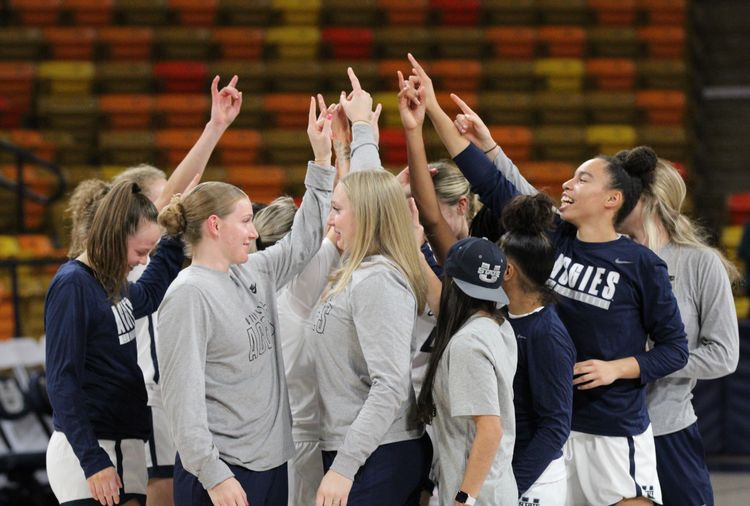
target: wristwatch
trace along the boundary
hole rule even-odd
[[[476,498],[472,497],[468,493],[461,490],[456,495],[455,501],[461,504],[464,504],[468,506],[474,506],[476,503]]]

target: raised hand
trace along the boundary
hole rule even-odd
[[[414,198],[410,197],[408,200],[408,204],[412,220],[413,230],[417,248],[420,248],[426,240],[424,229],[420,222],[419,216],[419,212]]]
[[[373,131],[374,140],[376,144],[379,144],[379,127],[378,123],[382,110],[382,104],[378,103],[373,112],[370,119],[370,123],[372,127]]]
[[[352,91],[348,96],[342,91],[339,104],[343,107],[348,119],[353,123],[359,121],[370,122],[373,114],[372,107],[373,101],[369,93],[362,89],[358,78],[350,66],[347,71],[352,87]]]
[[[336,104],[332,104],[326,109],[321,109],[320,115],[316,117],[316,98],[311,96],[307,131],[311,146],[313,150],[316,164],[323,166],[330,166],[332,154],[332,134],[331,125]]]
[[[120,488],[122,488],[122,483],[118,474],[114,467],[108,467],[88,477],[87,481],[92,497],[104,506],[111,506],[120,503]]]
[[[249,506],[249,504],[246,493],[236,478],[231,477],[210,489],[208,491],[209,496],[214,506]]]
[[[439,107],[432,82],[429,76],[423,68],[410,52],[407,56],[412,67],[412,75],[418,79],[418,88],[420,91],[420,100],[425,101],[428,112],[435,107]],[[414,79],[409,79],[414,83]]]
[[[423,93],[423,88],[418,89],[414,87],[414,82],[410,80],[405,80],[401,71],[397,71],[399,89],[398,100],[399,111],[404,129],[408,131],[421,130],[424,121],[426,109],[425,101],[421,97]]]
[[[211,85],[211,91],[212,101],[210,121],[220,127],[227,128],[232,123],[239,113],[242,102],[242,93],[235,88],[238,81],[238,76],[234,75],[227,86],[219,90],[218,85],[220,78],[217,74],[214,78]]]
[[[481,118],[459,97],[451,92],[450,97],[458,106],[462,112],[455,117],[454,124],[458,130],[465,138],[484,151],[489,151],[498,144],[493,139],[488,128]]]

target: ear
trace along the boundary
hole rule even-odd
[[[624,199],[623,194],[620,190],[612,190],[608,192],[604,205],[606,209],[616,209],[620,207]]]
[[[504,281],[506,281],[513,277],[515,274],[515,267],[509,261],[506,267],[505,272],[503,276]]]
[[[219,217],[215,215],[210,215],[205,222],[205,227],[206,227],[205,231],[208,235],[208,237],[217,238],[219,234]]]
[[[466,196],[463,196],[458,199],[456,206],[457,206],[457,211],[459,215],[463,216],[466,214],[468,207],[468,200]]]

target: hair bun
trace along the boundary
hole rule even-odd
[[[632,149],[619,152],[615,157],[621,161],[623,169],[632,177],[640,179],[642,184],[643,189],[649,189],[654,180],[656,166],[658,161],[658,157],[653,149],[647,146],[639,146]]]
[[[528,235],[538,235],[543,233],[553,226],[554,218],[554,202],[545,194],[541,192],[531,196],[525,195],[520,195],[516,197],[504,208],[501,219],[504,230],[510,233]]]
[[[168,235],[172,235],[174,236],[182,234],[187,229],[187,221],[184,207],[181,201],[181,197],[179,194],[173,196],[169,204],[163,208],[158,217],[158,223],[165,228]]]

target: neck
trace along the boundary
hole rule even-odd
[[[660,220],[654,220],[654,224],[656,229],[656,236],[654,239],[655,244],[648,244],[648,237],[646,233],[644,224],[642,219],[639,218],[630,225],[622,228],[622,232],[626,234],[639,244],[647,246],[654,250],[659,250],[669,242],[669,236],[666,230]]]
[[[85,251],[80,255],[75,259],[82,263],[90,267],[91,266],[86,252]]]
[[[596,222],[577,225],[577,237],[580,241],[593,243],[608,242],[616,240],[618,235],[613,226],[609,216],[604,216],[608,221],[597,220]]]
[[[505,289],[509,299],[508,310],[511,314],[518,315],[530,313],[538,308],[543,306],[544,304],[539,293],[533,293],[525,292],[511,283],[508,283],[508,285]]]
[[[222,272],[228,272],[230,265],[226,258],[209,243],[202,241],[192,248],[192,260],[191,265],[195,265]]]

